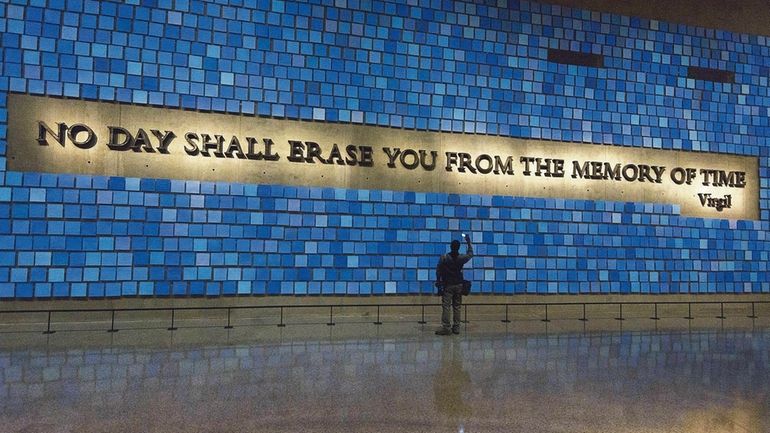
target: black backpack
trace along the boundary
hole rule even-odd
[[[439,271],[441,278],[442,286],[440,286],[437,294],[440,296],[443,295],[443,290],[444,286],[452,284],[463,284],[462,294],[467,296],[470,292],[471,282],[464,279],[463,272],[464,263],[460,263],[457,259],[459,256],[453,256],[450,254],[445,254],[441,259]]]

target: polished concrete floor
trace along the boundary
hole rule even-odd
[[[643,433],[770,432],[770,319],[737,318],[724,320],[670,318],[658,321],[643,319],[552,320],[520,320],[505,324],[497,320],[470,322],[459,336],[435,337],[435,326],[406,322],[375,325],[370,322],[286,326],[187,327],[174,331],[158,329],[124,329],[114,334],[101,331],[60,331],[49,336],[36,332],[0,331],[0,432],[526,432]]]

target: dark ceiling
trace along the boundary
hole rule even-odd
[[[558,4],[597,11],[655,19],[663,21],[686,24],[716,29],[722,29],[740,33],[747,33],[761,35],[770,35],[770,0],[613,0],[541,0],[542,3]]]

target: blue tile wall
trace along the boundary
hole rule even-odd
[[[462,230],[471,233],[478,251],[467,272],[481,293],[707,293],[768,292],[770,197],[768,178],[770,154],[769,38],[514,0],[475,1],[423,0],[398,1],[350,0],[281,1],[277,0],[128,0],[121,2],[85,0],[5,0],[0,5],[0,157],[7,152],[7,94],[14,92],[279,117],[506,136],[639,147],[717,152],[759,157],[761,178],[760,221],[713,220],[680,216],[678,207],[655,204],[237,184],[9,172],[0,158],[0,299],[182,296],[430,293],[437,257]],[[605,68],[570,66],[546,62],[548,47],[604,54]],[[733,85],[686,79],[688,65],[736,71]]]

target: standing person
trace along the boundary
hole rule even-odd
[[[473,252],[470,237],[463,234],[467,247],[466,254],[463,255],[459,254],[460,244],[459,240],[452,240],[449,253],[441,256],[438,263],[436,271],[436,284],[442,297],[442,328],[435,333],[441,335],[459,334],[461,319],[461,309],[462,299],[465,283],[462,272],[463,267],[473,256]],[[450,324],[450,314],[453,320]]]

